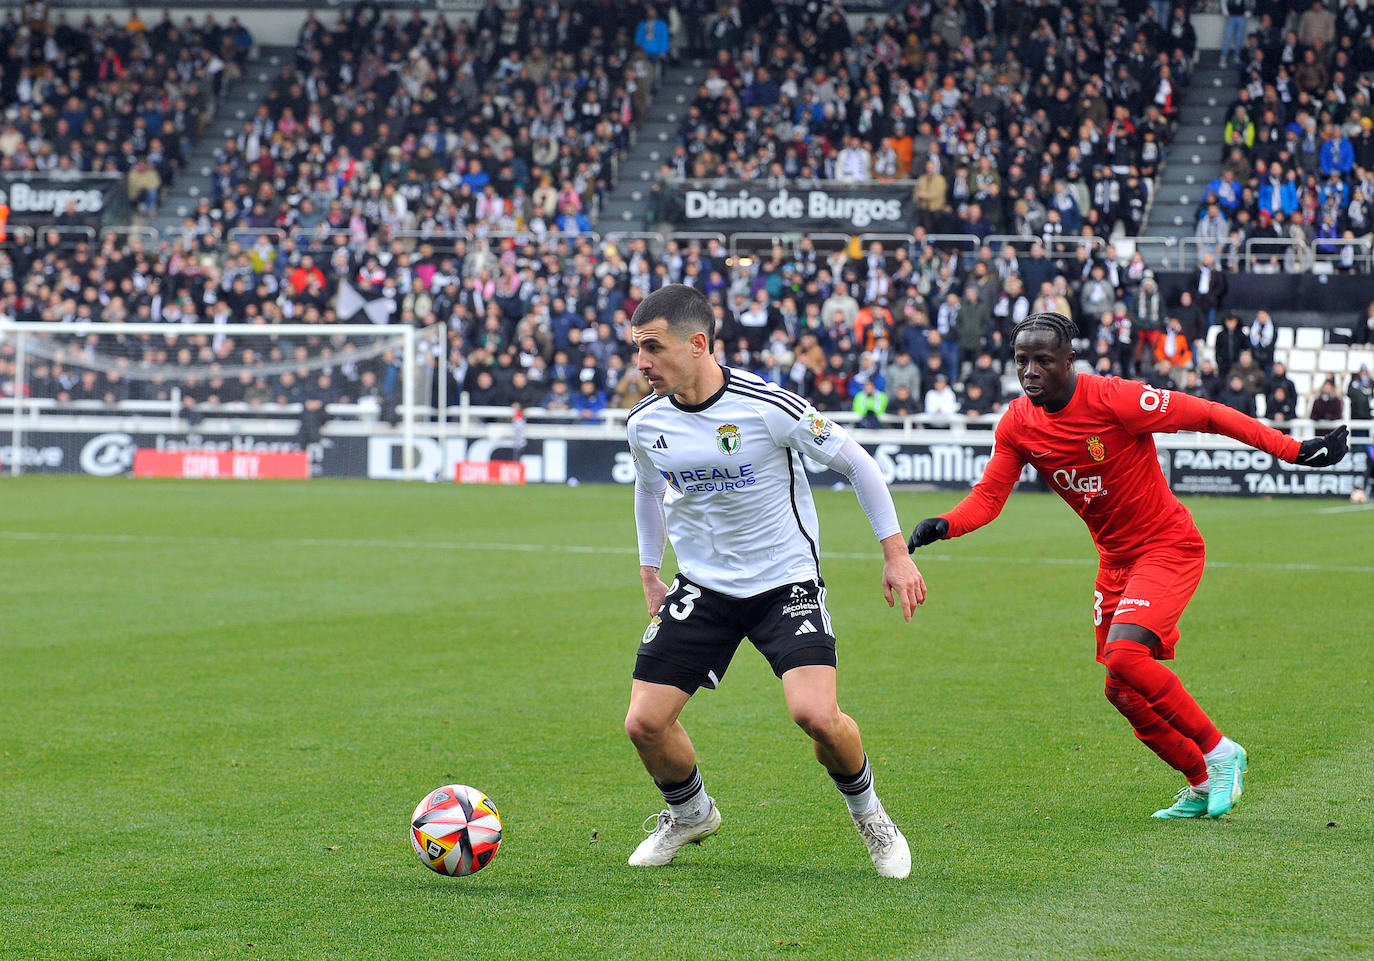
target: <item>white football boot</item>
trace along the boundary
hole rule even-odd
[[[884,877],[905,878],[909,875],[911,867],[911,857],[908,843],[880,803],[874,810],[864,815],[853,815],[856,827],[869,851],[873,862],[879,874]]]
[[[709,812],[702,820],[685,823],[673,817],[670,811],[664,810],[646,820],[644,829],[650,835],[642,841],[628,860],[630,866],[662,866],[670,864],[679,851],[689,843],[700,843],[719,829],[722,819],[719,808],[711,798]]]

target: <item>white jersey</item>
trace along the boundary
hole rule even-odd
[[[819,577],[819,525],[801,453],[829,466],[849,437],[842,427],[820,415],[807,401],[746,371],[726,367],[724,387],[700,406],[688,406],[669,396],[650,396],[633,409],[627,419],[628,436],[641,487],[651,491],[666,488],[663,501],[667,533],[676,554],[680,571],[692,582],[730,596],[749,597],[778,586]]]

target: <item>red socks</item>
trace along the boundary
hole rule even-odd
[[[1130,641],[1114,641],[1106,647],[1107,671],[1106,696],[1131,723],[1138,738],[1166,762],[1186,776],[1190,784],[1201,784],[1207,777],[1203,754],[1220,743],[1221,734],[1174,673],[1152,657],[1147,647]]]
[[[1199,785],[1208,779],[1206,764],[1201,751],[1193,741],[1182,735],[1160,717],[1139,694],[1109,676],[1106,682],[1106,697],[1131,724],[1137,737],[1167,764],[1184,774],[1190,784]]]

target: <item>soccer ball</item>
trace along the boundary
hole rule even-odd
[[[1361,504],[1366,503],[1367,497],[1365,490],[1361,487],[1357,487],[1350,493],[1350,499],[1352,503]]]
[[[502,824],[495,806],[483,792],[465,785],[446,785],[427,794],[416,807],[410,822],[410,838],[417,857],[428,867],[437,873],[458,877],[470,875],[485,867],[496,854],[502,839]]]

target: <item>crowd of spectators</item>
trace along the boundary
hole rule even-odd
[[[111,333],[49,338],[46,344],[31,344],[23,395],[63,402],[181,401],[190,420],[199,421],[198,404],[303,405],[307,429],[317,430],[324,405],[372,398],[389,416],[400,399],[401,367],[397,353],[368,350],[368,341],[330,338],[327,325],[338,320],[327,281],[306,263],[259,271],[235,241],[226,244],[221,258],[197,258],[145,249],[137,239],[124,240],[111,233],[99,246],[53,234],[34,243],[10,243],[0,255],[0,318],[21,321],[103,321]],[[176,337],[128,333],[120,329],[127,323],[186,323],[206,323],[206,334]],[[0,396],[17,395],[15,344],[0,343]],[[320,324],[321,336],[308,340],[273,339],[269,332],[288,319]],[[213,333],[216,325],[230,322],[262,325],[263,335],[246,337]],[[322,371],[317,361],[333,355],[335,362]]]
[[[21,9],[10,8],[0,26],[0,174],[35,172],[56,175],[67,173],[108,173],[122,176],[131,203],[145,214],[156,208],[159,192],[173,180],[184,165],[190,141],[199,136],[227,82],[240,73],[253,45],[252,35],[235,16],[222,25],[211,12],[198,25],[188,16],[178,25],[168,13],[150,27],[132,10],[123,24],[107,13],[99,22],[89,13],[77,24],[60,10],[53,14],[42,4],[27,4]]]
[[[1149,179],[1139,149],[1164,140],[1192,49],[1182,12],[1160,27],[1152,6],[916,5],[824,53],[846,27],[810,4],[755,5],[689,21],[686,38],[672,39],[681,13],[628,20],[606,1],[546,16],[533,4],[508,13],[489,3],[470,24],[354,8],[328,27],[308,16],[294,57],[239,136],[223,144],[212,194],[188,220],[186,233],[156,249],[110,236],[95,245],[56,235],[0,246],[0,315],[26,320],[277,322],[333,323],[368,318],[444,331],[446,350],[422,353],[434,402],[446,367],[445,396],[483,405],[520,405],[580,418],[634,405],[649,389],[633,367],[627,322],[642,297],[666,283],[691,283],[711,297],[719,316],[718,356],[873,427],[907,414],[988,416],[1005,404],[1011,325],[1034,310],[1058,309],[1078,321],[1080,354],[1096,369],[1238,402],[1227,390],[1236,367],[1246,394],[1283,414],[1282,371],[1273,369],[1273,325],[1225,317],[1226,266],[1208,253],[1180,297],[1165,298],[1141,252],[1125,258],[1112,246],[1056,243],[1056,230],[1028,249],[983,245],[971,253],[944,249],[926,237],[989,216],[984,201],[1006,189],[1013,218],[1035,209],[1067,232],[1109,236],[1086,184]],[[716,241],[600,242],[584,227],[653,81],[658,58],[712,46],[739,53],[704,85],[717,124],[679,146],[695,170],[736,175],[774,149],[784,175],[838,176],[846,170],[888,176],[864,151],[914,141],[903,177],[920,161],[929,202],[910,243],[821,251],[807,239],[739,261]],[[372,397],[387,410],[399,402],[400,364],[394,355],[342,360],[329,373],[216,376],[237,366],[288,361],[270,341],[207,335],[169,349],[160,339],[113,336],[78,345],[142,364],[197,364],[205,375],[177,385],[186,401],[324,404]],[[173,385],[42,359],[24,390],[74,400],[167,399]],[[821,102],[815,130],[755,100],[779,76],[776,104]],[[0,347],[0,391],[14,370]],[[323,339],[305,350],[352,349]]]
[[[96,246],[56,232],[30,239],[18,232],[0,250],[0,315],[26,320],[334,322],[340,284],[396,306],[394,320],[419,324],[447,315],[441,271],[457,277],[455,264],[481,265],[473,278],[478,300],[509,297],[515,274],[479,241],[471,256],[462,241],[444,257],[383,239],[400,230],[482,236],[505,231],[590,233],[590,222],[637,115],[645,108],[670,32],[657,10],[601,2],[551,7],[530,1],[506,8],[492,0],[469,21],[385,14],[373,3],[353,5],[327,25],[313,12],[305,16],[292,61],[284,65],[253,116],[216,153],[212,184],[176,239],[155,249],[109,237]],[[186,141],[200,132],[225,79],[244,63],[253,41],[238,22],[175,25],[169,15],[151,29],[133,12],[126,23],[86,21],[75,29],[37,4],[6,19],[0,83],[8,124],[0,133],[5,170],[46,170],[60,166],[126,172],[131,198],[148,212],[185,157]],[[166,398],[168,384],[128,384],[97,370],[74,380],[69,371],[40,364],[30,388],[73,399]],[[598,281],[579,266],[595,258],[584,241],[573,257],[570,246],[547,245],[541,260],[568,271],[568,284]],[[219,338],[192,351],[195,364],[240,364],[245,345]],[[187,400],[241,400],[238,385],[198,382]],[[165,352],[145,339],[119,348],[157,365]],[[253,401],[282,398],[277,382],[250,390]],[[383,394],[397,385],[393,376],[377,376]],[[120,157],[103,159],[116,139]],[[431,280],[438,312],[429,308]],[[334,399],[357,399],[354,389]]]
[[[747,266],[732,265],[720,244],[670,241],[658,251],[641,238],[602,247],[585,238],[538,243],[534,239],[493,249],[479,240],[443,251],[373,246],[366,254],[385,272],[383,301],[393,320],[445,332],[448,397],[483,406],[521,405],[561,416],[596,418],[607,406],[629,409],[650,390],[634,366],[628,320],[644,295],[668,282],[690,283],[709,293],[718,315],[717,357],[800,393],[824,411],[851,411],[868,427],[913,414],[986,418],[1004,405],[1010,327],[1033,310],[1055,309],[1079,320],[1079,353],[1097,370],[1203,395],[1254,414],[1258,396],[1271,420],[1330,416],[1326,406],[1299,411],[1297,394],[1274,359],[1275,325],[1263,311],[1246,324],[1223,308],[1229,278],[1208,255],[1176,299],[1167,300],[1138,255],[1122,263],[1112,248],[1051,258],[1039,243],[1026,255],[984,246],[970,258],[928,244],[819,252],[804,238],[795,249],[776,248]],[[371,398],[386,410],[398,404],[401,371],[396,353],[350,357],[359,346],[330,342],[327,325],[339,319],[328,291],[341,281],[304,257],[295,267],[261,261],[231,242],[219,267],[121,249],[111,237],[103,250],[77,245],[32,252],[24,290],[5,280],[0,308],[21,320],[203,321],[262,323],[265,336],[287,313],[322,326],[318,342],[293,346],[259,337],[202,336],[175,341],[116,333],[71,340],[66,364],[41,356],[27,383],[30,394],[68,400],[169,399],[175,386],[189,408],[203,401],[318,405]],[[292,371],[272,376],[218,372],[263,361],[286,367],[333,350],[338,358],[327,373]],[[195,378],[128,379],[147,364],[201,367]],[[1366,370],[1346,386],[1352,414],[1367,409],[1371,383]],[[128,362],[123,374],[82,364],[85,351]],[[0,350],[0,389],[12,390],[12,355]],[[437,402],[440,358],[427,350],[428,384]],[[874,297],[871,285],[878,272],[893,279],[889,296]]]
[[[633,3],[624,11],[608,3],[550,5],[528,0],[504,8],[490,0],[471,20],[386,13],[366,3],[342,12],[329,24],[308,12],[291,63],[284,63],[254,115],[217,151],[211,195],[186,221],[187,232],[204,244],[215,244],[235,228],[281,231],[302,241],[338,237],[340,249],[401,231],[490,233],[511,231],[587,233],[636,121],[652,98],[656,58],[667,31],[655,11]]]
[[[820,4],[780,3],[759,9],[751,22],[732,5],[707,22],[712,66],[678,125],[678,144],[660,171],[661,179],[722,178],[775,181],[830,179],[845,182],[912,180],[922,225],[937,233],[993,234],[1110,236],[1119,224],[1128,235],[1138,233],[1191,72],[1197,39],[1184,6],[1086,3],[1036,4],[937,0],[903,5],[882,23],[871,17],[854,33],[840,10]]]
[[[1337,271],[1353,272],[1359,268],[1374,221],[1374,9],[1346,0],[1337,9],[1316,0],[1291,17],[1288,3],[1227,0],[1236,22],[1254,27],[1234,56],[1235,94],[1226,114],[1222,137],[1220,175],[1206,187],[1198,212],[1197,233],[1207,249],[1218,250],[1229,265],[1236,266],[1249,241],[1259,269],[1302,269],[1315,255],[1332,262]]]
[[[1178,305],[1164,312],[1164,327],[1132,328],[1131,315],[1104,315],[1091,347],[1097,372],[1113,373],[1130,366],[1134,356],[1137,377],[1161,389],[1174,389],[1215,401],[1252,416],[1265,417],[1279,426],[1302,417],[1324,422],[1342,420],[1348,412],[1353,419],[1368,419],[1374,390],[1368,366],[1363,364],[1343,388],[1336,382],[1341,372],[1332,372],[1315,387],[1314,395],[1307,404],[1275,351],[1277,328],[1269,312],[1259,309],[1247,323],[1235,312],[1218,313],[1220,324],[1207,347],[1206,295],[1198,296],[1196,288],[1210,268],[1204,265],[1192,276],[1192,289],[1183,291]],[[1211,282],[1225,285],[1225,277],[1213,268]]]

